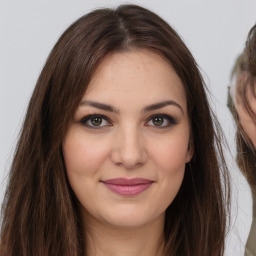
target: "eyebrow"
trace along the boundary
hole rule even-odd
[[[181,106],[176,102],[172,100],[167,100],[169,101],[165,101],[153,104],[146,106],[143,110],[143,112],[147,112],[163,108],[163,107],[171,105],[171,106],[175,106],[178,107],[184,116],[184,112]],[[90,106],[103,110],[110,112],[119,113],[121,112],[112,106],[107,104],[106,104],[94,101],[82,101],[80,104],[80,106]]]
[[[184,116],[184,112],[181,106],[181,105],[176,102],[172,100],[167,100],[169,101],[165,101],[150,105],[144,108],[143,111],[146,112],[159,109],[170,105],[178,107],[181,111]]]
[[[110,105],[98,102],[92,101],[83,101],[79,104],[82,106],[90,106],[103,110],[110,112],[119,113],[119,111],[117,109]]]

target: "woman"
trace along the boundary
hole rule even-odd
[[[233,101],[232,108],[232,112],[237,124],[237,133],[236,137],[237,143],[237,162],[239,167],[250,184],[253,198],[253,220],[246,246],[246,255],[256,255],[256,25],[250,30],[243,54],[237,59],[236,64],[233,70],[232,75],[234,83],[231,89],[231,94]]]
[[[123,5],[114,10],[100,9],[83,16],[65,31],[53,49],[43,69],[30,102],[13,163],[4,203],[1,237],[1,256],[10,255],[161,255],[223,255],[226,230],[226,209],[228,201],[228,180],[219,137],[217,138],[218,127],[215,127],[205,92],[204,84],[194,59],[178,35],[168,24],[155,14],[141,7],[133,5]]]

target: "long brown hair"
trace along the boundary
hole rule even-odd
[[[185,255],[190,256],[218,256],[223,255],[226,230],[226,208],[228,201],[228,191],[229,186],[226,167],[221,147],[221,138],[216,133],[219,129],[208,103],[204,83],[196,63],[193,57],[177,33],[164,21],[160,17],[148,10],[135,5],[123,5],[115,9],[98,9],[80,18],[65,31],[56,44],[51,52],[39,78],[28,107],[27,112],[11,169],[9,181],[3,205],[3,216],[1,234],[1,256],[15,256],[19,255],[30,256],[72,256],[78,256],[85,255],[86,245],[82,243],[83,232],[76,198],[69,185],[63,160],[61,145],[67,131],[69,123],[98,65],[107,54],[119,51],[127,51],[135,49],[147,49],[155,52],[165,57],[171,64],[182,81],[186,91],[191,129],[191,135],[194,146],[194,155],[190,164],[187,164],[183,183],[177,196],[166,212],[165,230],[165,254],[175,256]]]

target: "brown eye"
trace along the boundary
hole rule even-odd
[[[163,125],[164,121],[164,118],[162,117],[155,117],[152,119],[152,123],[156,126],[160,126]]]
[[[93,114],[94,115],[89,115],[85,117],[80,120],[80,123],[89,128],[95,129],[102,128],[109,126],[113,126],[112,125],[110,121],[107,117],[103,115]]]
[[[100,117],[93,117],[89,120],[91,124],[91,125],[96,126],[100,126],[102,123],[102,118]]]
[[[158,114],[151,116],[148,120],[145,126],[151,126],[157,128],[165,128],[170,127],[174,125],[178,124],[178,120],[175,118],[171,116],[164,114]]]

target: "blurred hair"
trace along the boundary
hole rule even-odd
[[[41,73],[30,101],[11,169],[9,181],[3,205],[3,216],[1,234],[1,256],[15,256],[19,255],[30,256],[76,256],[85,255],[86,246],[83,242],[83,232],[77,200],[69,185],[62,155],[62,143],[73,115],[99,63],[110,53],[146,49],[159,54],[167,59],[182,81],[186,92],[192,139],[194,146],[194,155],[190,163],[186,167],[183,183],[178,194],[166,211],[165,230],[165,255],[179,256],[183,255],[190,256],[218,256],[223,255],[226,230],[226,217],[229,200],[229,185],[228,174],[222,151],[220,129],[210,109],[205,91],[206,89],[195,60],[177,33],[157,15],[146,9],[133,5],[123,5],[115,9],[98,9],[80,18],[65,31],[52,50]]]
[[[256,24],[250,29],[246,43],[245,51],[246,59],[246,68],[251,75],[255,77],[256,77]]]
[[[252,119],[256,126],[256,113],[253,111],[252,106],[248,98],[248,92],[250,89],[252,97],[256,98],[256,32],[256,25],[254,25],[249,32],[244,50],[242,54],[238,57],[235,63],[231,74],[232,78],[237,77],[243,72],[246,72],[246,76],[245,79],[237,79],[235,87],[234,97],[238,97],[241,103]],[[232,102],[229,106],[235,120],[237,124],[236,141],[237,147],[237,153],[236,157],[237,163],[240,169],[244,175],[254,191],[256,191],[256,151],[255,147],[249,137],[244,130],[239,121],[239,116]]]
[[[246,80],[241,93],[242,98],[243,102],[244,105],[249,114],[256,124],[256,113],[253,111],[249,100],[248,101],[247,91],[250,90],[254,98],[256,98],[256,25],[254,25],[249,32],[244,51],[244,63],[245,69],[248,73],[249,74],[247,79]]]

